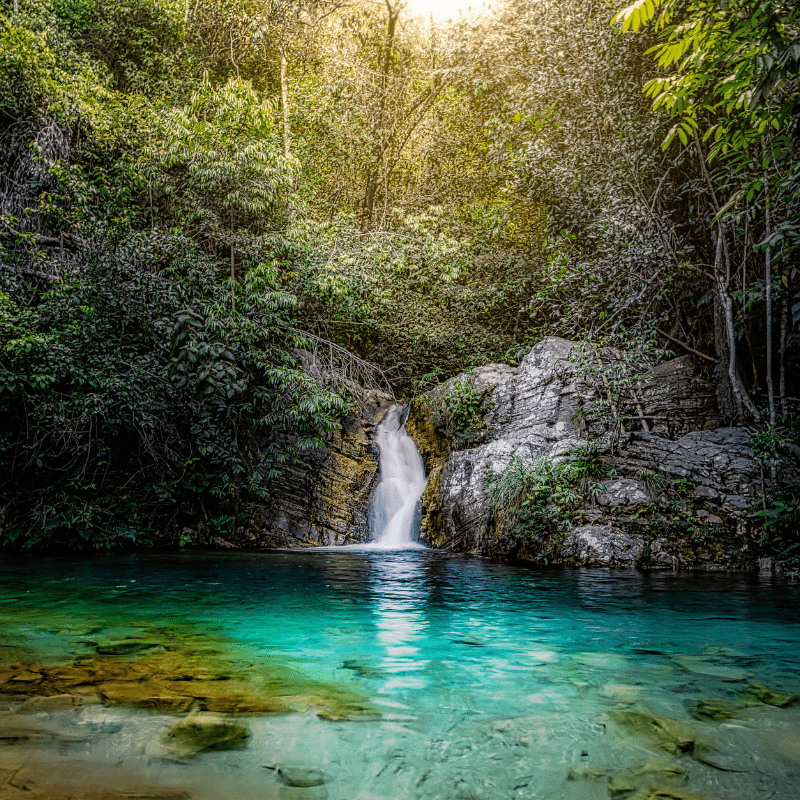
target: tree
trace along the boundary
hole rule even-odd
[[[643,87],[656,109],[665,108],[676,120],[664,142],[665,149],[677,138],[684,147],[694,146],[702,165],[717,232],[717,254],[713,267],[714,281],[725,309],[730,354],[728,371],[740,418],[742,401],[754,417],[759,417],[737,375],[731,285],[737,280],[741,297],[750,292],[743,265],[739,279],[732,273],[730,236],[744,235],[745,264],[749,247],[764,254],[763,290],[765,325],[764,365],[770,426],[777,424],[773,372],[774,283],[773,262],[776,255],[786,264],[800,242],[800,204],[794,191],[799,168],[796,136],[800,114],[797,97],[800,56],[800,10],[795,4],[778,0],[731,0],[682,4],[674,0],[639,0],[615,16],[625,31],[653,22],[661,40],[650,50],[668,74],[652,79]],[[791,275],[786,269],[778,289],[782,293],[780,387],[785,387],[784,377]],[[701,139],[710,143],[708,156],[702,150]],[[760,230],[761,236],[754,239],[750,230]]]
[[[179,107],[157,119],[157,132],[145,150],[140,165],[150,178],[157,181],[165,205],[163,213],[181,220],[182,227],[207,241],[226,241],[229,249],[232,311],[236,311],[236,281],[235,254],[237,239],[262,231],[279,212],[292,183],[295,165],[291,155],[287,158],[280,148],[273,104],[257,95],[250,85],[239,79],[230,79],[225,85],[214,88],[206,81],[187,107]]]

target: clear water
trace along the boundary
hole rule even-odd
[[[205,752],[182,764],[162,759],[149,747],[179,716],[122,707],[89,706],[33,715],[47,724],[96,732],[75,742],[0,745],[0,779],[11,753],[41,784],[78,775],[87,783],[184,788],[195,798],[331,798],[336,800],[514,798],[609,798],[609,776],[658,761],[680,770],[676,784],[700,797],[747,800],[800,798],[800,709],[753,705],[726,722],[696,721],[688,711],[702,697],[738,699],[751,680],[800,694],[800,587],[771,576],[535,568],[419,549],[392,552],[314,551],[237,554],[138,555],[98,558],[3,561],[0,573],[0,671],[13,662],[64,663],[93,653],[96,643],[168,629],[213,636],[227,658],[253,674],[279,656],[310,680],[327,682],[368,698],[380,716],[331,722],[309,709],[295,713],[244,717],[252,735],[245,750]],[[690,755],[668,755],[617,727],[608,715],[620,710],[642,710],[687,723],[712,746],[714,766]],[[286,786],[274,768],[282,765],[323,771],[325,783],[308,789]],[[0,730],[12,724],[15,698],[6,698]]]

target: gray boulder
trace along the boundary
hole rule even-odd
[[[624,417],[628,431],[618,435],[603,431],[596,421],[602,409],[599,387],[570,360],[575,344],[554,336],[537,343],[517,368],[493,364],[454,378],[436,391],[443,392],[455,381],[467,381],[484,398],[480,440],[471,447],[434,429],[422,410],[407,426],[429,465],[429,482],[423,500],[422,536],[431,546],[501,557],[540,558],[542,549],[493,512],[486,486],[487,475],[501,472],[515,455],[527,463],[543,456],[555,463],[572,460],[576,449],[587,443],[589,432],[605,471],[567,521],[562,521],[549,546],[548,560],[564,563],[615,566],[730,568],[758,568],[759,549],[753,534],[756,510],[760,507],[761,467],[751,452],[748,432],[740,428],[711,429],[716,423],[713,387],[695,373],[687,357],[667,362],[644,376],[630,408],[615,408],[612,414]]]

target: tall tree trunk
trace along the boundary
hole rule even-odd
[[[776,414],[772,363],[773,357],[772,287],[772,272],[771,245],[767,244],[765,252],[765,287],[766,323],[766,376],[769,411],[769,425],[773,434],[776,424]],[[767,186],[767,197],[765,207],[765,226],[767,240],[772,236],[769,197],[769,185],[765,177],[765,182]],[[770,475],[772,492],[775,491],[777,480],[776,455],[774,451],[770,460]]]
[[[773,357],[773,333],[772,310],[772,281],[771,246],[767,244],[765,254],[765,287],[766,321],[766,375],[769,409],[769,425],[774,428],[776,421],[776,414],[772,363]],[[765,211],[766,233],[767,238],[771,237],[771,224],[769,200],[767,200]]]
[[[231,236],[230,251],[230,265],[231,287],[231,302],[232,312],[236,312],[236,305],[235,288],[236,284],[235,263],[235,249],[233,236],[234,234],[234,219],[233,210],[230,211],[230,232]]]
[[[789,279],[788,270],[784,265],[783,276],[783,293],[781,301],[780,343],[779,360],[779,392],[781,413],[786,424],[788,420],[788,409],[786,393],[785,366],[786,342],[788,331],[789,291]]]
[[[729,289],[729,278],[723,277],[720,273],[721,263],[725,247],[724,238],[724,227],[719,225],[715,259],[715,268],[716,295],[718,295],[721,315],[723,317],[726,334],[727,366],[727,375],[732,397],[735,405],[735,421],[739,422],[743,421],[743,406],[756,420],[760,416],[740,380],[738,375],[736,363],[736,343],[733,316],[733,303]],[[720,364],[715,372],[716,378],[722,364],[722,354],[718,352]],[[724,406],[720,403],[720,413],[724,413]],[[728,277],[731,271],[726,270]],[[715,318],[715,328],[718,323]]]
[[[390,77],[391,61],[398,19],[402,8],[400,2],[394,7],[390,0],[385,0],[388,14],[386,32],[382,48],[382,56],[380,62],[380,74],[379,87],[381,95],[373,129],[373,145],[365,183],[361,224],[361,230],[367,230],[372,222],[376,194],[381,178],[380,165],[387,148],[386,138],[389,134],[384,129],[386,108],[390,86]]]
[[[722,365],[724,361],[719,340],[719,316],[723,316],[727,335],[727,346],[728,380],[736,408],[737,422],[742,420],[742,404],[748,410],[755,420],[759,420],[760,416],[739,378],[736,367],[736,345],[733,318],[733,302],[730,295],[731,267],[730,256],[727,244],[725,223],[719,218],[714,267],[714,280],[716,284],[715,296],[719,296],[719,309],[715,300],[715,341],[717,348],[718,367],[715,371],[715,378],[719,381]],[[704,178],[708,187],[714,212],[719,217],[721,210],[707,167],[699,137],[695,129],[694,138],[696,151]],[[720,415],[724,416],[725,406],[724,402],[720,402],[721,394],[718,383],[717,396]],[[720,274],[724,254],[725,278]]]
[[[281,94],[283,117],[283,133],[284,155],[288,160],[291,155],[291,133],[289,115],[289,95],[288,72],[288,63],[283,36],[280,45],[280,74]]]

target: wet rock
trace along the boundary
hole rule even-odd
[[[752,683],[744,689],[743,694],[747,701],[753,703],[759,703],[784,708],[800,704],[800,695],[791,694],[780,690],[776,690],[761,684],[756,683]]]
[[[630,705],[636,701],[641,694],[641,688],[636,686],[608,684],[602,687],[601,694],[615,702],[621,704]]]
[[[768,749],[796,771],[800,766],[800,732],[795,728],[783,727],[776,729],[761,729],[756,732],[758,736]]]
[[[342,665],[342,669],[346,669],[363,678],[372,679],[382,679],[386,677],[386,672],[373,666],[367,665],[355,660],[345,660]]]
[[[326,780],[324,773],[318,769],[286,766],[282,766],[277,769],[277,773],[282,782],[288,786],[302,788],[308,788],[322,785]]]
[[[747,772],[752,770],[745,764],[743,766],[743,760],[740,754],[730,755],[703,748],[697,748],[693,754],[694,758],[707,765],[724,772]]]
[[[701,675],[718,678],[723,681],[728,682],[736,682],[746,680],[749,674],[744,670],[739,668],[722,665],[704,658],[692,656],[674,656],[672,660],[677,665],[690,672]]]
[[[372,719],[376,719],[380,717],[379,713],[375,708],[368,704],[352,703],[343,702],[335,704],[331,704],[318,710],[317,715],[319,718],[327,721],[346,721]]]
[[[698,745],[702,744],[691,727],[682,722],[640,711],[620,711],[610,713],[610,718],[622,729],[627,733],[642,740],[645,745],[659,749],[674,755],[681,753],[691,753]]]
[[[279,788],[278,797],[282,800],[327,800],[328,796],[328,792],[324,786],[319,786],[303,788],[299,787],[290,787],[282,784]]]
[[[22,714],[46,712],[60,711],[77,706],[91,704],[93,700],[99,703],[100,699],[99,695],[75,694],[60,694],[51,696],[41,696],[29,697],[15,709],[16,713]]]
[[[681,778],[685,771],[678,765],[667,762],[650,762],[645,764],[622,771],[610,777],[608,783],[608,791],[611,798],[616,798],[639,792],[654,792],[663,789],[664,784]]]
[[[644,552],[644,542],[611,525],[600,525],[592,524],[573,528],[566,533],[561,548],[561,558],[580,563],[609,566],[633,565],[640,561]]]
[[[173,726],[162,736],[162,744],[180,758],[189,758],[203,751],[240,749],[244,747],[250,735],[249,730],[243,725],[215,714],[197,713],[190,715]]]
[[[303,456],[302,463],[287,464],[273,481],[269,500],[242,504],[242,515],[247,521],[237,526],[235,535],[227,536],[228,543],[240,547],[300,547],[347,544],[366,542],[369,537],[368,507],[373,490],[378,478],[378,460],[372,439],[375,426],[380,421],[385,405],[392,400],[388,395],[373,393],[365,402],[360,416],[342,418],[342,429],[329,434],[325,450],[310,451]],[[303,363],[313,374],[314,363]]]
[[[631,796],[628,800],[716,800],[718,799],[706,795],[702,795],[695,792],[675,787],[665,787],[661,788],[644,789]]]
[[[595,767],[587,765],[579,764],[571,768],[567,776],[567,781],[588,781],[599,780],[607,777],[610,769],[603,767]]]
[[[41,723],[35,720],[19,716],[15,714],[0,715],[0,744],[8,745],[42,741],[55,741],[66,744],[86,741],[87,736],[73,729],[68,731],[61,730],[54,725]]]
[[[126,656],[138,654],[155,648],[159,646],[157,643],[136,641],[122,641],[124,642],[111,643],[98,645],[94,648],[98,654],[116,656]]]
[[[245,674],[236,674],[234,667],[209,649],[178,645],[149,651],[133,661],[110,657],[81,657],[72,664],[18,668],[0,675],[0,694],[35,697],[71,694],[85,703],[101,701],[107,705],[124,705],[167,712],[187,712],[194,707],[215,713],[284,713],[312,709],[328,719],[355,719],[374,718],[378,712],[355,691],[303,677],[282,659],[274,659]]]
[[[86,761],[61,759],[57,761],[24,758],[5,773],[3,769],[8,763],[6,753],[2,753],[3,760],[0,769],[0,796],[5,800],[189,800],[190,794],[184,790],[150,785],[139,780],[134,782],[128,775],[116,774],[112,779],[106,770],[98,765],[89,765]]]
[[[689,711],[694,718],[703,721],[713,721],[718,722],[739,717],[744,709],[744,705],[733,701],[717,698],[710,698],[706,699],[701,699],[697,701],[689,707]]]

